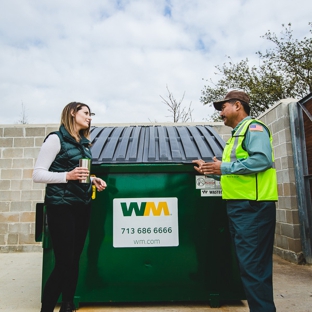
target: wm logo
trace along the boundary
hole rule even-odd
[[[124,217],[131,216],[134,210],[135,215],[138,216],[150,216],[152,212],[153,217],[154,216],[159,216],[163,213],[164,216],[169,216],[169,210],[167,202],[159,202],[157,206],[157,208],[155,202],[141,202],[140,207],[137,202],[130,202],[128,207],[126,202],[121,202],[121,207],[123,214]]]

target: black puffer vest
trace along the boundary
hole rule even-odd
[[[58,131],[50,133],[47,137],[52,134],[57,134],[59,137],[61,145],[60,151],[51,165],[48,171],[57,172],[68,172],[79,166],[79,158],[92,158],[89,146],[90,141],[83,137],[81,139],[79,143],[72,137],[62,125]],[[91,201],[92,188],[91,183],[81,183],[77,180],[71,180],[66,183],[47,184],[46,189],[45,204],[50,205],[57,205],[66,204],[70,205],[79,204],[89,204]]]

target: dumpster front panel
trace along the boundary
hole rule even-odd
[[[81,274],[77,292],[80,296],[82,301],[91,302],[196,301],[209,301],[211,295],[218,295],[220,300],[231,299],[243,299],[244,295],[230,242],[225,205],[220,197],[207,198],[198,196],[199,191],[195,185],[195,175],[191,173],[169,174],[165,172],[161,173],[140,174],[114,173],[100,176],[108,183],[107,192],[99,193],[94,202],[89,234],[81,262]],[[143,225],[125,228],[127,236],[135,235],[136,239],[131,247],[114,247],[114,231],[123,230],[114,228],[114,199],[120,201],[131,198],[136,203],[150,199],[155,202],[155,198],[166,199],[177,198],[178,226],[172,230],[178,231],[178,246],[158,246],[161,235],[165,236],[164,229],[169,227],[162,226],[156,222],[157,226]],[[152,232],[157,231],[154,239],[146,239],[149,227]],[[142,215],[135,218],[147,218]],[[138,235],[143,238],[137,240]],[[158,233],[160,228],[162,233]]]

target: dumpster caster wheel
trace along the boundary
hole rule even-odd
[[[218,308],[220,307],[219,294],[210,294],[210,304],[211,308]]]

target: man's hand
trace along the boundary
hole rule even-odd
[[[209,175],[221,175],[221,163],[223,162],[219,161],[214,155],[213,160],[213,162],[205,162],[202,160],[195,160],[192,162],[198,165],[193,167],[196,169],[195,170],[202,174]]]
[[[203,171],[201,170],[201,166],[206,163],[201,159],[198,160],[193,160],[192,163],[194,163],[198,166],[194,166],[194,169],[200,173],[201,174],[203,174]]]

